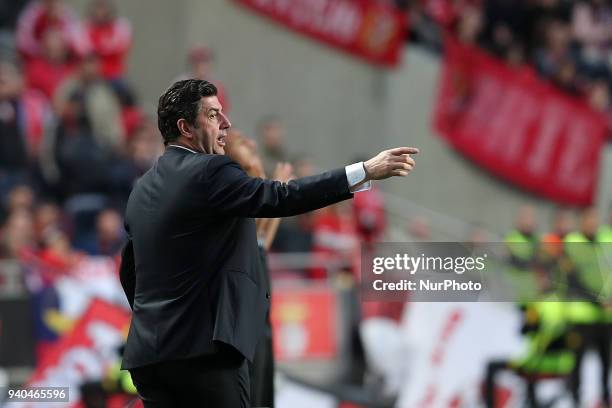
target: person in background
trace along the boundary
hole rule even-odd
[[[565,319],[565,303],[558,301],[554,294],[540,297],[539,301],[529,301],[523,310],[521,334],[525,335],[528,347],[526,351],[520,356],[506,360],[494,360],[488,363],[484,380],[484,400],[486,408],[493,408],[500,407],[497,398],[495,386],[496,378],[500,372],[509,371],[519,376],[526,384],[526,399],[529,407],[541,407],[536,390],[536,380],[540,377],[546,377],[568,376],[577,364],[572,345],[571,332]]]
[[[48,100],[52,100],[59,85],[76,70],[77,63],[75,56],[71,54],[66,42],[57,28],[50,28],[42,34],[41,52],[27,61],[25,67],[26,78],[28,87],[39,90],[46,96]]]
[[[560,72],[563,65],[572,60],[571,47],[571,33],[569,25],[558,19],[548,21],[545,25],[544,38],[540,46],[535,50],[535,63],[538,70],[541,75],[547,78],[559,78]]]
[[[65,223],[61,209],[56,203],[49,201],[42,201],[37,204],[34,210],[34,228],[37,246],[41,247],[44,242],[44,238],[48,232],[54,229],[63,229]]]
[[[110,156],[112,165],[109,164],[106,169],[106,176],[108,185],[106,194],[110,204],[113,207],[119,210],[125,208],[129,194],[136,180],[152,167],[155,161],[163,152],[163,145],[160,141],[159,131],[151,119],[147,117],[143,117],[139,124],[135,124],[135,128],[132,132],[131,137],[126,140],[125,146]]]
[[[0,229],[0,258],[9,259],[20,259],[23,252],[31,250],[35,244],[34,237],[33,222],[31,213],[24,209],[11,212],[4,224]]]
[[[275,116],[268,116],[261,119],[257,126],[258,137],[262,147],[261,152],[261,156],[266,174],[272,174],[275,168],[277,163],[287,161],[288,157],[285,148],[284,134],[285,130],[281,120]]]
[[[479,7],[472,5],[468,5],[463,11],[457,25],[457,37],[461,43],[468,45],[477,45],[483,26],[483,19],[482,12]]]
[[[311,251],[313,246],[313,241],[312,226],[314,218],[314,213],[309,212],[293,217],[288,217],[284,219],[279,228],[271,249],[275,252],[299,252],[306,253]],[[316,167],[311,158],[303,154],[297,154],[295,159],[292,164],[295,171],[295,174],[298,178],[310,176],[316,174]],[[306,269],[298,271],[301,276],[306,275]]]
[[[93,132],[90,118],[85,109],[84,96],[77,91],[70,95],[66,103],[62,104],[62,114],[55,130],[49,134],[45,141],[44,153],[41,158],[41,163],[46,183],[50,186],[56,197],[62,203],[77,194],[94,193],[104,193],[108,191],[113,159],[113,151],[98,140]]]
[[[77,249],[83,250],[90,255],[99,256],[114,256],[118,254],[125,242],[125,236],[122,219],[120,215],[115,209],[108,208],[99,212],[96,218],[95,236],[89,241],[85,240]]]
[[[558,207],[554,212],[552,218],[552,225],[550,234],[562,241],[566,236],[569,233],[574,230],[574,219],[572,213],[568,208]]]
[[[3,61],[0,65],[0,202],[4,199],[9,190],[15,185],[28,181],[30,170],[30,160],[38,157],[40,145],[45,131],[49,128],[51,121],[51,113],[50,108],[43,95],[36,91],[25,89],[22,74],[14,63]]]
[[[119,101],[112,89],[103,79],[100,74],[100,61],[96,54],[89,54],[80,64],[75,74],[70,77],[60,86],[54,99],[55,108],[60,113],[64,111],[71,96],[80,95],[83,110],[90,123],[93,136],[99,145],[110,150],[118,150],[124,141],[124,132]]]
[[[109,81],[116,87],[122,87],[125,73],[125,60],[132,44],[132,31],[130,23],[126,18],[117,16],[115,4],[110,0],[93,0],[89,6],[88,18],[85,25],[85,29],[92,45],[93,51],[99,58],[101,67],[100,71],[103,78]]]
[[[71,52],[78,56],[85,56],[90,50],[90,45],[77,16],[62,0],[38,0],[30,3],[22,12],[18,19],[16,33],[16,42],[18,51],[28,60],[35,57],[39,57],[43,54],[45,33],[50,29],[57,30]]]
[[[590,77],[603,75],[609,78],[610,76],[609,60],[612,55],[612,7],[609,1],[603,0],[586,0],[576,2],[572,12],[572,30],[573,38],[580,44],[579,51],[579,62],[583,71]]]
[[[379,241],[384,233],[386,228],[386,219],[383,193],[374,185],[372,188],[361,195],[356,196],[353,202],[353,210],[357,227],[357,232],[361,242],[371,248],[375,242]]]
[[[359,249],[359,240],[357,232],[357,225],[351,203],[347,202],[342,202],[316,211],[313,220],[313,243],[312,254],[318,264],[310,269],[309,274],[310,279],[325,279],[334,277],[328,275],[331,263],[337,263],[346,272],[351,272],[355,275],[356,269],[353,261],[357,259],[356,255]]]
[[[609,282],[610,269],[611,265],[607,259],[598,240],[599,220],[597,210],[593,207],[588,207],[581,212],[579,225],[580,229],[567,235],[564,241],[565,252],[573,265],[574,273],[568,275],[568,298],[573,300],[567,303],[568,310],[566,314],[576,336],[578,344],[575,369],[573,370],[570,382],[573,398],[577,406],[581,406],[582,362],[586,352],[592,350],[596,352],[601,366],[601,371],[600,383],[601,401],[606,407],[610,405],[609,382],[610,358],[610,323],[612,319],[608,305],[611,300]]]
[[[27,184],[21,184],[13,187],[10,191],[7,197],[5,206],[8,213],[11,213],[15,211],[24,210],[30,212],[33,210],[35,203],[35,194],[32,188]]]
[[[256,406],[274,407],[274,360],[272,340],[272,331],[269,310],[266,317],[266,326],[262,337],[257,344],[253,363],[249,365],[251,396],[251,403]],[[257,152],[255,142],[247,138],[238,131],[230,131],[226,148],[227,155],[238,163],[248,175],[255,177],[266,178],[260,157]],[[261,218],[256,220],[256,226],[260,255],[260,266],[269,291],[271,294],[271,277],[267,262],[267,255],[280,223],[280,219]],[[287,183],[292,177],[292,166],[287,163],[279,163],[272,179]]]
[[[218,98],[224,109],[224,111],[229,112],[231,106],[227,91],[223,85],[218,81],[213,79],[212,70],[212,66],[214,62],[214,54],[209,48],[203,45],[198,45],[191,48],[188,53],[187,60],[187,72],[175,79],[174,81],[189,79],[197,79],[210,81],[217,87],[219,94]]]
[[[147,119],[146,115],[136,96],[134,91],[124,83],[121,87],[115,87],[115,91],[121,107],[121,120],[124,133],[127,140],[129,140]]]
[[[508,253],[508,274],[511,284],[514,289],[516,299],[520,304],[526,301],[534,299],[539,291],[538,277],[532,268],[539,240],[536,231],[536,216],[535,209],[529,205],[525,205],[520,207],[515,220],[515,228],[506,235],[504,240]]]
[[[125,236],[122,218],[116,210],[108,208],[104,210],[98,215],[96,228],[97,232],[97,241],[96,254],[99,255],[114,256],[119,253],[125,241]]]

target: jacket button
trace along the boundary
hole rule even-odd
[[[270,299],[271,296],[269,292],[266,292],[266,299]]]

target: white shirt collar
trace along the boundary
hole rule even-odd
[[[186,150],[195,154],[199,153],[198,152],[183,146],[174,144],[169,144],[168,147],[175,147],[180,148]]]

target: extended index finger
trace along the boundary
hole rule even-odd
[[[415,154],[419,153],[419,149],[414,147],[399,147],[390,150],[391,154],[395,155],[410,154]]]

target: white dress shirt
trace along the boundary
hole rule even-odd
[[[347,178],[350,189],[352,193],[366,191],[371,188],[371,180],[364,183],[357,188],[356,187],[365,180],[366,176],[365,170],[363,161],[346,166],[345,169]]]

